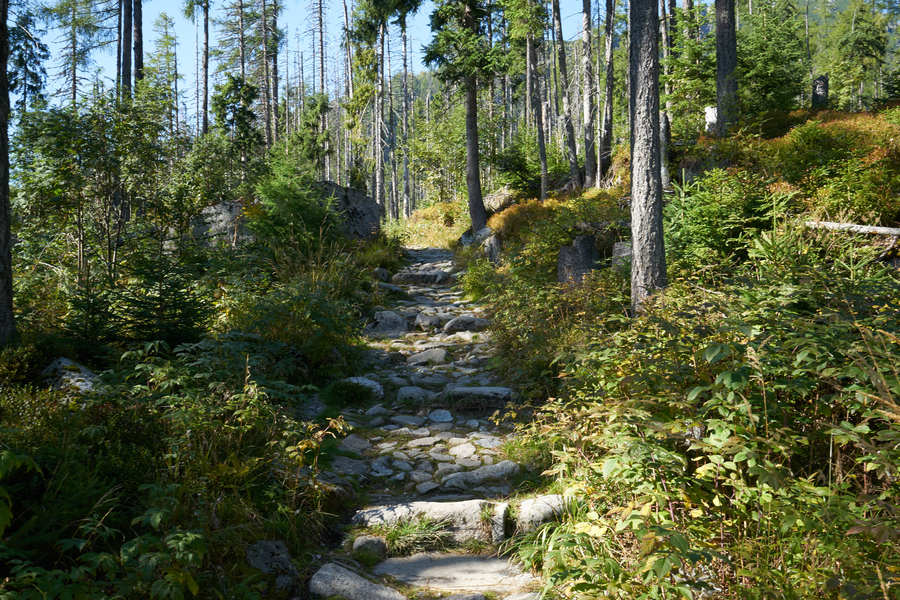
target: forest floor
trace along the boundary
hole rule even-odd
[[[491,367],[493,350],[483,307],[467,301],[451,286],[456,279],[451,251],[429,248],[405,250],[408,264],[382,285],[407,298],[375,313],[375,324],[369,327],[368,374],[346,381],[372,390],[376,403],[341,413],[354,429],[340,442],[339,453],[328,468],[339,478],[354,480],[368,502],[353,514],[347,540],[310,579],[310,592],[323,597],[339,596],[348,600],[450,597],[471,600],[498,598],[522,600],[538,597],[539,581],[496,552],[511,532],[533,529],[562,511],[562,495],[550,495],[527,499],[515,495],[520,485],[537,477],[516,461],[515,442],[511,437],[513,423],[485,418],[515,397],[513,389],[501,385]]]

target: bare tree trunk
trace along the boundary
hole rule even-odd
[[[737,60],[734,0],[715,0],[716,24],[717,101],[717,125],[718,135],[724,136],[728,135],[730,127],[737,121],[737,85],[736,74]]]
[[[272,124],[270,116],[270,112],[271,100],[269,86],[270,77],[268,55],[268,33],[267,20],[266,16],[268,12],[266,0],[262,0],[262,9],[260,17],[260,30],[262,41],[262,55],[263,77],[263,99],[264,121],[265,140],[266,148],[270,148],[273,140],[272,135]]]
[[[246,81],[246,56],[245,35],[244,12],[244,7],[243,0],[238,0],[238,23],[239,45],[240,73],[242,80]]]
[[[278,30],[277,21],[280,8],[277,0],[273,0],[271,7],[271,26],[272,40],[274,47],[269,50],[269,54],[271,62],[270,70],[271,82],[270,81],[272,103],[271,108],[272,116],[271,116],[273,132],[273,142],[279,138],[279,127],[280,119],[279,112],[280,108],[279,95],[278,42],[277,34]]]
[[[631,285],[632,310],[637,314],[643,311],[645,301],[656,290],[666,286],[666,270],[662,223],[662,190],[659,159],[659,62],[657,36],[659,30],[657,0],[632,0],[630,8],[630,33],[629,37],[631,94],[630,99],[631,126],[632,172],[631,207],[632,249]]]
[[[399,216],[398,205],[396,159],[396,136],[394,102],[390,35],[387,36],[386,47],[387,56],[386,65],[388,96],[388,121],[387,125],[388,133],[388,149],[387,158],[390,164],[391,184],[389,199],[389,216],[391,220],[397,220]]]
[[[122,38],[123,16],[123,11],[122,0],[118,0],[117,5],[117,29],[116,80],[116,95],[117,99],[121,99],[122,75]]]
[[[346,0],[343,0],[343,5],[345,32],[344,40],[345,39],[346,54],[348,93],[349,97],[352,101],[354,94],[354,89],[352,71],[352,59],[350,35],[350,30],[348,9]]]
[[[384,44],[385,26],[382,22],[379,28],[376,52],[376,67],[377,71],[373,123],[373,138],[375,161],[375,188],[374,192],[376,203],[385,215],[384,159],[383,113],[384,107]]]
[[[132,0],[133,4],[133,39],[134,61],[134,79],[135,83],[143,80],[144,74],[143,45],[143,23],[142,0]]]
[[[406,17],[404,14],[401,24],[401,33],[403,48],[403,83],[402,87],[403,103],[402,109],[403,113],[402,118],[403,152],[403,213],[406,218],[411,217],[411,196],[410,187],[409,154],[410,149],[409,140],[409,104],[408,75],[407,36]]]
[[[606,11],[604,28],[605,46],[605,81],[604,100],[598,148],[598,168],[597,187],[599,187],[601,179],[608,171],[611,165],[612,142],[614,77],[613,50],[615,0],[606,0]]]
[[[540,201],[542,202],[546,199],[548,188],[548,170],[546,148],[546,142],[544,134],[544,127],[542,115],[542,102],[540,101],[539,80],[536,72],[532,72],[536,69],[536,53],[533,33],[529,33],[526,40],[526,50],[530,59],[528,62],[532,71],[531,76],[532,85],[531,92],[533,95],[530,105],[534,107],[534,118],[536,127],[539,156],[541,168]]]
[[[595,109],[593,94],[595,87],[592,69],[591,52],[591,0],[583,0],[582,37],[582,63],[584,80],[582,88],[583,110],[583,130],[585,165],[584,187],[593,187],[596,177],[597,164],[596,159],[596,150],[594,144]]]
[[[327,92],[325,82],[325,46],[324,37],[325,33],[324,16],[324,0],[318,0],[317,5],[317,13],[319,37],[319,82],[320,92],[327,96]],[[325,158],[324,156],[325,176],[326,181],[331,178],[330,149],[326,141]],[[327,108],[322,117],[321,125],[323,131],[328,131],[328,112]]]
[[[483,202],[480,175],[479,137],[477,110],[477,83],[474,76],[470,76],[465,79],[466,101],[466,149],[467,153],[466,178],[468,197],[468,204],[473,234],[486,226],[487,216]]]
[[[527,38],[526,59],[526,83],[525,98],[526,126],[530,126],[533,122],[533,114],[535,98],[534,89],[534,75],[533,77],[535,54],[533,51],[533,34],[529,33]]]
[[[671,134],[670,123],[671,102],[670,98],[671,90],[669,79],[669,60],[671,56],[671,40],[665,0],[660,3],[662,13],[661,26],[665,74],[666,78],[664,90],[666,95],[665,107],[660,116],[660,160],[661,178],[663,189],[667,191],[671,186],[671,180],[668,165],[669,156],[668,152]]]
[[[122,0],[123,27],[122,28],[122,86],[126,97],[130,96],[132,84],[131,74],[132,64],[132,32],[133,22],[132,18],[133,12],[132,0]]]
[[[205,135],[208,131],[209,122],[208,117],[209,55],[209,0],[205,0],[202,4],[203,16],[203,47],[201,60],[202,76],[202,87],[201,92],[202,96],[201,119],[201,133]],[[241,48],[243,48],[243,41],[241,41]]]
[[[16,335],[13,307],[13,299],[11,245],[11,222],[9,180],[9,149],[8,126],[10,107],[7,69],[9,53],[8,10],[9,0],[0,0],[0,156],[0,213],[0,347],[12,342]]]

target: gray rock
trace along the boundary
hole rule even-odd
[[[431,331],[439,329],[443,325],[444,321],[442,318],[436,315],[430,315],[420,312],[415,319],[415,326],[424,331]]]
[[[390,411],[381,404],[376,404],[370,408],[364,413],[368,416],[381,416],[390,414]]]
[[[477,467],[481,465],[481,459],[476,456],[466,458],[458,458],[455,462],[462,467],[469,468]]]
[[[395,459],[393,463],[394,468],[398,469],[398,470],[407,472],[412,471],[413,467],[408,461],[400,459]]]
[[[294,586],[299,577],[299,573],[291,561],[291,556],[285,543],[279,540],[271,541],[264,540],[253,543],[246,549],[246,558],[249,565],[265,574],[276,576],[276,587],[283,589],[288,589]]]
[[[336,456],[333,460],[331,465],[332,469],[338,473],[345,475],[361,476],[367,474],[369,471],[369,465],[366,461],[353,459],[342,456]]]
[[[364,553],[370,557],[382,560],[387,554],[387,546],[385,538],[379,536],[369,535],[360,535],[353,541],[352,550],[353,554]]]
[[[481,592],[502,593],[518,592],[535,584],[536,580],[512,563],[502,558],[451,554],[426,553],[413,555],[408,557],[391,558],[375,566],[373,572],[380,576],[389,576],[404,584],[415,587],[422,587],[437,591],[450,592],[477,590]]]
[[[460,472],[463,468],[457,464],[446,462],[438,464],[433,477],[440,480],[440,479],[449,474]]]
[[[514,190],[507,186],[505,186],[485,196],[484,197],[484,206],[489,215],[502,211],[516,203],[519,194]]]
[[[423,417],[411,415],[395,415],[391,417],[391,421],[398,424],[403,425],[417,427],[421,425],[425,422],[425,418]]]
[[[411,382],[415,385],[422,387],[443,387],[451,380],[447,377],[442,375],[431,373],[433,374],[413,374],[410,376]]]
[[[472,456],[476,453],[476,449],[474,445],[470,443],[465,443],[460,445],[452,447],[448,452],[451,455],[455,457],[464,459]]]
[[[411,435],[419,437],[426,437],[430,435],[430,430],[426,427],[421,427],[411,431]]]
[[[580,235],[575,237],[571,245],[560,248],[557,266],[557,278],[560,283],[580,283],[585,275],[595,268],[599,257],[596,246],[596,238],[592,235]]]
[[[342,380],[344,382],[354,384],[368,389],[376,400],[381,400],[384,396],[384,390],[380,383],[367,377],[356,376],[358,377],[349,377]]]
[[[392,276],[392,282],[396,284],[429,285],[445,283],[451,279],[450,274],[443,270],[436,269],[432,270],[402,271]]]
[[[488,320],[469,315],[462,315],[448,321],[443,328],[443,333],[450,334],[465,331],[481,331],[487,328],[491,324]]]
[[[397,401],[403,403],[408,403],[421,404],[427,402],[433,397],[434,393],[417,386],[405,386],[398,389],[397,394]]]
[[[459,244],[465,247],[482,243],[486,239],[493,234],[493,230],[489,227],[486,226],[473,234],[470,227],[459,239]]]
[[[515,475],[519,472],[519,465],[507,459],[496,464],[483,466],[472,471],[467,471],[456,473],[449,475],[442,480],[442,487],[449,489],[465,489],[484,484],[486,482],[504,480]]]
[[[392,284],[380,281],[377,281],[377,286],[384,291],[389,293],[400,294],[404,294],[405,292],[402,287]]]
[[[437,409],[430,412],[428,416],[429,420],[436,423],[450,423],[453,421],[453,417],[451,413],[444,409]]]
[[[303,403],[297,408],[297,413],[301,419],[305,419],[310,420],[315,419],[321,415],[326,409],[326,405],[316,396],[310,398],[304,399]]]
[[[364,438],[356,434],[351,434],[342,440],[339,446],[340,449],[358,454],[360,454],[371,447],[371,443]]]
[[[335,563],[327,563],[316,572],[311,579],[309,585],[311,594],[325,598],[336,597],[341,597],[347,600],[406,600],[405,596],[396,590],[389,587],[371,582],[350,570]]]
[[[710,135],[718,135],[718,126],[717,107],[713,106],[707,106],[704,108],[705,124],[705,132]]]
[[[506,539],[507,519],[509,508],[509,504],[505,502],[500,502],[494,505],[490,522],[492,539],[493,543],[498,544]]]
[[[482,250],[485,256],[491,263],[495,265],[499,264],[502,250],[502,242],[500,236],[496,234],[493,234],[486,239],[482,244]]]
[[[415,488],[418,494],[424,495],[439,488],[439,484],[433,481],[424,481],[416,485]]]
[[[407,332],[407,322],[406,318],[392,311],[379,311],[374,314],[374,322],[366,327],[366,333],[371,336],[376,337],[385,337],[389,338],[396,337],[400,337]]]
[[[453,423],[449,422],[443,423],[433,423],[431,426],[431,430],[439,432],[444,432],[448,431],[454,427]]]
[[[632,255],[632,245],[630,241],[625,242],[615,242],[613,246],[611,264],[612,268],[627,276],[630,272]]]
[[[331,199],[332,207],[341,215],[340,228],[345,235],[359,239],[368,239],[374,237],[380,231],[381,212],[376,202],[363,191],[338,185],[329,181],[322,181],[315,184],[323,193],[324,197]]]
[[[497,438],[491,437],[476,439],[474,443],[483,448],[491,449],[496,448],[502,445],[503,441]]]
[[[455,594],[443,598],[440,600],[488,600],[483,594],[477,593],[461,593],[459,594]]]
[[[68,392],[83,393],[92,391],[98,376],[83,365],[64,357],[60,357],[51,362],[42,372],[42,379],[53,389]]]
[[[372,507],[358,511],[353,518],[353,524],[369,527],[382,525],[391,526],[419,518],[427,518],[433,521],[447,521],[448,531],[456,542],[460,543],[472,540],[492,543],[490,528],[483,518],[484,513],[493,514],[495,504],[484,500],[468,500],[453,502],[432,502],[420,501],[393,505]]]
[[[455,459],[453,457],[447,454],[433,450],[428,453],[430,457],[434,460],[438,462],[451,462]]]
[[[552,495],[546,495],[527,499],[522,501],[516,514],[516,526],[519,531],[523,533],[534,530],[542,524],[550,521],[558,517],[562,512],[564,508],[564,500],[562,495],[556,494]]]
[[[388,456],[381,456],[371,462],[371,474],[375,477],[382,478],[391,476],[394,472],[391,468],[391,458]]]
[[[430,365],[444,364],[447,360],[447,351],[443,348],[432,348],[412,355],[407,358],[407,363],[414,366],[419,365],[432,364]]]
[[[407,443],[407,447],[412,448],[427,446],[433,446],[438,443],[442,441],[441,438],[431,436],[412,440]]]
[[[512,389],[506,387],[492,386],[461,386],[459,387],[450,387],[445,390],[445,395],[449,402],[455,406],[458,404],[467,405],[490,406],[502,405],[514,398],[514,393]]]
[[[374,277],[378,280],[382,282],[391,282],[391,273],[387,269],[380,267],[376,267],[372,272]]]
[[[502,600],[540,600],[542,595],[538,592],[524,592],[507,596]]]

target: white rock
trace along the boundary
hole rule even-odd
[[[484,500],[468,500],[455,502],[429,502],[421,501],[392,505],[371,507],[358,511],[353,518],[353,524],[369,527],[382,525],[389,526],[423,517],[435,521],[448,521],[448,531],[456,542],[475,540],[492,543],[491,531],[483,519],[483,513],[494,514],[494,503]]]
[[[450,447],[449,454],[455,457],[464,459],[473,456],[476,452],[475,446],[470,443],[465,443],[451,448]]]
[[[407,443],[407,447],[413,448],[414,447],[432,446],[441,441],[441,439],[437,437],[429,436],[431,437],[425,437],[412,440]]]
[[[562,512],[564,508],[564,500],[562,495],[556,494],[530,498],[522,501],[516,514],[516,526],[519,531],[524,533],[534,530],[542,524],[550,521],[558,517]]]
[[[472,471],[461,472],[452,474],[443,479],[442,486],[446,488],[464,489],[477,486],[489,481],[497,481],[506,479],[513,476],[519,472],[519,465],[514,462],[507,460],[501,462],[493,465],[486,465]]]
[[[344,567],[334,563],[327,563],[314,574],[310,581],[310,591],[313,595],[327,598],[337,596],[349,600],[406,600],[405,596],[396,590],[370,581]]]
[[[451,592],[476,590],[500,594],[519,592],[536,584],[535,578],[521,570],[518,566],[502,558],[452,554],[418,554],[408,557],[390,558],[374,567],[373,572],[378,575],[389,576],[402,583],[414,587],[421,587],[436,591]]]
[[[93,390],[97,376],[88,368],[67,358],[62,357],[54,360],[42,371],[42,377],[52,389],[78,393],[85,393]]]

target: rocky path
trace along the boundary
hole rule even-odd
[[[339,597],[348,600],[399,600],[405,598],[472,600],[491,598],[522,600],[538,598],[539,581],[513,563],[497,556],[496,546],[515,533],[527,531],[560,513],[563,499],[556,495],[509,500],[525,473],[521,466],[506,456],[512,425],[496,425],[486,417],[515,397],[514,390],[500,384],[490,368],[493,349],[483,308],[463,300],[461,293],[452,287],[455,282],[451,252],[437,249],[407,249],[408,265],[395,274],[380,271],[381,287],[404,299],[376,312],[367,332],[370,346],[366,376],[345,379],[345,387],[372,398],[368,405],[342,413],[354,429],[339,444],[340,453],[329,466],[333,477],[352,481],[363,489],[369,504],[354,513],[347,541],[312,577],[309,590],[314,597]]]

